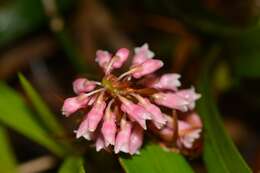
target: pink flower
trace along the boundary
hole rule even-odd
[[[111,56],[109,52],[108,51],[98,50],[96,53],[96,62],[98,62],[99,66],[103,68],[104,72],[105,71],[107,67],[109,62],[110,62],[111,58]]]
[[[180,76],[179,74],[171,73],[169,74],[165,74],[157,81],[153,83],[152,83],[151,87],[159,89],[166,89],[170,90],[177,91],[177,88],[181,86],[181,84],[179,80]]]
[[[104,113],[104,110],[106,106],[106,103],[102,100],[97,100],[96,102],[90,111],[87,116],[88,125],[88,129],[90,132],[94,132],[96,129],[99,123],[103,117]]]
[[[185,98],[177,96],[177,94],[175,93],[169,92],[165,93],[161,92],[162,93],[157,93],[153,95],[155,102],[160,105],[170,108],[179,110],[184,112],[188,111],[188,107],[189,103]]]
[[[93,139],[92,138],[93,133],[88,130],[88,124],[87,115],[86,115],[83,120],[80,124],[79,128],[77,129],[79,130],[75,130],[76,136],[76,138],[79,138],[83,136],[85,139],[89,140]]]
[[[80,109],[85,107],[85,106],[88,102],[89,101],[89,97],[85,96],[87,95],[81,94],[83,95],[80,95],[76,97],[67,98],[64,102],[62,109],[62,114],[68,117],[70,115],[74,113]]]
[[[130,138],[129,147],[129,153],[133,155],[133,154],[138,153],[138,151],[141,146],[143,142],[143,134],[144,130],[138,125],[135,125],[133,128]]]
[[[177,144],[180,148],[183,147],[189,149],[191,149],[193,146],[194,142],[200,138],[201,137],[202,127],[202,122],[198,114],[194,112],[190,112],[186,114],[183,120],[178,120],[178,137]]]
[[[118,153],[120,151],[127,153],[129,152],[129,144],[132,127],[132,124],[124,120],[121,121],[121,126],[119,127],[121,127],[116,137],[116,141],[114,151],[115,149],[115,153]]]
[[[130,119],[134,121],[137,121],[145,130],[146,128],[146,120],[152,119],[151,118],[151,113],[150,113],[143,108],[142,106],[135,104],[134,104],[130,101],[129,101],[125,98],[122,97],[120,98],[122,102],[121,109],[124,112],[128,114]]]
[[[105,143],[104,139],[102,135],[99,135],[97,139],[96,140],[96,151],[100,151],[101,149],[105,148]]]
[[[115,138],[117,130],[116,123],[116,118],[115,113],[111,112],[110,107],[112,103],[111,101],[110,103],[106,109],[106,111],[103,124],[101,130],[102,133],[104,137],[105,144],[106,148],[109,144],[114,145],[115,143]]]
[[[119,49],[114,55],[109,53],[108,51],[98,50],[96,54],[96,61],[103,70],[105,74],[101,82],[94,81],[83,78],[79,78],[73,82],[73,90],[77,96],[66,99],[62,108],[62,112],[66,117],[81,109],[86,112],[76,132],[76,138],[82,137],[95,143],[97,152],[102,149],[109,150],[113,149],[115,153],[124,152],[132,155],[138,153],[143,143],[144,131],[152,131],[160,137],[163,142],[173,142],[180,148],[191,148],[193,144],[200,136],[202,126],[202,122],[196,113],[191,114],[188,116],[179,116],[180,120],[167,113],[182,111],[188,113],[194,109],[196,100],[201,96],[195,92],[194,88],[178,90],[181,85],[179,80],[180,74],[165,74],[160,77],[155,76],[155,72],[163,66],[163,62],[157,59],[153,59],[154,53],[149,50],[148,44],[144,44],[143,46],[136,48],[131,67],[128,71],[118,76],[113,74],[114,70],[122,67],[129,57],[129,50],[125,48]]]
[[[154,57],[154,53],[153,52],[149,50],[149,47],[147,43],[146,43],[140,47],[135,48],[134,51],[135,51],[135,55],[134,55],[132,64],[134,65],[141,64],[147,60],[148,59],[150,59]]]
[[[116,68],[120,68],[127,59],[129,54],[129,50],[125,48],[123,48],[119,49],[116,53],[116,57],[117,57],[114,63],[113,62],[113,67]]]
[[[134,97],[139,101],[139,105],[141,105],[146,111],[150,113],[151,118],[153,122],[158,129],[162,128],[166,123],[167,121],[160,109],[160,108],[150,102],[149,99],[146,99],[140,96],[141,95],[133,94]]]
[[[147,60],[143,63],[133,67],[134,71],[132,75],[133,75],[134,78],[138,78],[137,79],[149,74],[153,73],[154,72],[163,66],[163,62],[160,60],[152,59],[148,59],[150,60]]]
[[[88,92],[93,90],[96,86],[96,82],[87,80],[88,79],[83,78],[80,78],[76,79],[73,83],[73,89],[76,94],[78,94]]]
[[[178,121],[178,125],[179,131],[178,129],[179,138],[177,142],[177,143],[180,147],[183,146],[186,148],[192,148],[193,144],[195,140],[200,138],[200,134],[202,130],[201,128],[193,128],[192,125],[186,122],[182,121]]]
[[[179,97],[185,99],[188,103],[188,109],[190,109],[191,110],[195,108],[195,101],[199,99],[201,96],[201,95],[196,93],[194,88],[193,87],[189,89],[185,89],[177,91],[176,94]]]

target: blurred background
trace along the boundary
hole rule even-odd
[[[214,98],[224,122],[225,127],[248,164],[255,172],[260,169],[260,130],[259,126],[260,112],[260,0],[191,0],[187,1],[177,0],[146,0],[142,1],[134,0],[34,0],[0,0],[0,80],[5,82],[23,96],[29,106],[32,108],[32,104],[25,95],[22,89],[17,74],[21,71],[32,84],[43,99],[66,128],[73,129],[77,120],[66,119],[61,115],[60,110],[64,97],[73,96],[71,82],[78,76],[85,76],[89,78],[98,78],[102,75],[101,71],[95,63],[95,53],[97,49],[104,49],[112,52],[121,47],[134,48],[148,42],[150,47],[165,63],[164,71],[181,73],[184,86],[195,85],[209,49],[213,45],[218,45],[221,49],[211,77],[213,81],[214,91]],[[8,135],[18,161],[26,171],[26,163],[35,158],[43,159],[43,163],[54,163],[50,158],[41,157],[48,153],[44,148],[29,140],[10,128],[7,128]],[[113,162],[104,152],[88,158],[90,172],[102,172],[102,170],[121,170],[118,164]],[[191,162],[198,171],[205,172],[205,168],[201,163],[201,159],[199,158]],[[108,165],[101,168],[93,166],[100,160]],[[55,172],[56,166],[47,167],[48,172]]]

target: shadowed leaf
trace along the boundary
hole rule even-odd
[[[241,156],[231,139],[227,134],[213,99],[211,91],[212,87],[210,83],[211,76],[210,69],[212,69],[213,62],[215,57],[218,56],[219,49],[215,47],[211,51],[207,58],[207,62],[203,68],[200,81],[198,85],[199,92],[202,94],[202,98],[199,101],[197,107],[200,115],[202,116],[204,125],[204,147],[203,156],[209,173],[233,173],[237,172],[242,173],[251,173],[250,169]]]
[[[84,167],[83,164],[83,159],[79,157],[70,157],[66,159],[65,160],[61,166],[58,172],[59,173],[85,173]]]

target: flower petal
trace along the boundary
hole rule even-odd
[[[141,146],[142,146],[143,142],[143,135],[144,131],[143,130],[139,125],[135,125],[133,128],[130,138],[129,147],[129,153],[133,155],[134,154],[136,154]]]
[[[143,63],[139,65],[132,67],[135,69],[136,69],[132,74],[133,77],[138,79],[139,78],[140,78],[146,75],[150,74],[154,72],[163,66],[163,62],[160,60],[154,59],[150,59],[148,60],[147,60]]]
[[[121,123],[121,128],[116,137],[116,139],[115,148],[114,146],[115,153],[119,153],[121,151],[127,153],[129,152],[129,142],[131,133],[132,125],[131,123],[124,120],[122,120]]]
[[[160,92],[153,95],[154,100],[156,103],[156,104],[164,106],[170,108],[179,110],[184,112],[188,111],[188,105],[190,104],[187,100],[183,98],[178,96],[174,93],[169,92],[165,93]]]
[[[129,50],[125,48],[122,48],[118,50],[115,55],[116,59],[113,64],[113,67],[116,68],[120,68],[124,63],[127,59],[129,54]]]
[[[76,97],[72,97],[65,99],[65,100],[62,107],[62,114],[66,116],[67,118],[70,115],[74,113],[78,110],[85,107],[87,104],[89,100],[89,97],[88,97],[83,94],[81,95],[80,95]]]
[[[181,86],[181,84],[179,80],[180,76],[180,75],[175,73],[171,73],[169,74],[165,74],[159,79],[160,80],[156,82],[151,85],[151,87],[159,89],[166,89],[176,91],[179,86]]]
[[[84,78],[80,78],[76,79],[73,83],[73,89],[76,94],[78,94],[91,91],[96,87],[96,83],[92,81],[90,81]]]

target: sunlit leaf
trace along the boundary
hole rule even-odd
[[[83,158],[79,157],[75,157],[77,156],[73,157],[68,157],[61,166],[58,172],[59,173],[85,173],[85,172],[83,164]]]
[[[202,95],[202,97],[198,103],[197,107],[200,115],[202,116],[204,124],[204,149],[203,154],[206,165],[209,173],[233,173],[237,172],[242,173],[251,173],[250,169],[241,156],[231,139],[226,132],[215,104],[213,100],[212,93],[212,87],[210,84],[211,75],[210,70],[212,67],[214,59],[218,54],[219,51],[218,48],[214,48],[210,53],[207,58],[207,62],[203,69],[198,87],[199,91]]]
[[[6,132],[3,127],[0,126],[0,164],[1,172],[8,173],[15,173],[17,172],[16,167],[16,163],[15,158],[11,149],[10,142],[9,144],[8,138]]]
[[[55,117],[55,115],[53,114],[45,103],[40,96],[29,82],[22,74],[19,74],[19,79],[22,86],[30,100],[33,105],[35,109],[39,115],[43,123],[48,127],[50,131],[56,134],[60,135],[64,134],[64,130]]]
[[[12,89],[2,82],[0,82],[0,120],[3,124],[8,126],[13,129],[27,137],[33,140],[43,146],[47,148],[54,153],[59,156],[63,156],[65,153],[64,149],[60,146],[49,136],[47,131],[43,128],[40,125],[34,118],[33,115],[25,104],[22,98]]]
[[[135,155],[131,157],[122,157],[120,158],[120,162],[123,167],[127,173],[180,173],[193,173],[193,171],[182,155],[175,153],[166,151],[159,146],[154,144],[147,144],[141,150],[139,155]]]

